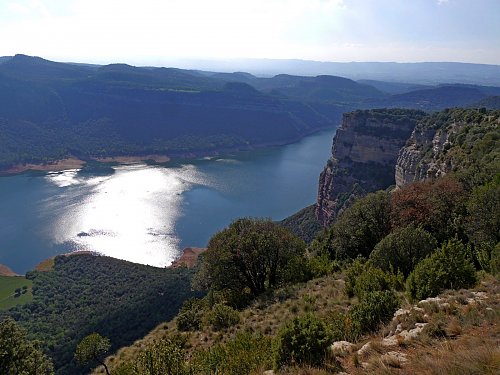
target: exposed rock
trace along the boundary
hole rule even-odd
[[[371,342],[366,342],[357,352],[357,353],[359,357],[363,357],[368,354],[371,350],[372,347]]]
[[[395,163],[398,157],[399,151],[410,135],[418,120],[424,116],[423,111],[399,110],[365,110],[344,114],[342,124],[335,134],[332,149],[332,155],[320,176],[316,212],[317,219],[325,226],[331,224],[342,211],[352,203],[355,198],[380,189],[384,189],[394,184]]]
[[[338,341],[333,343],[330,347],[331,352],[334,354],[338,355],[347,354],[351,353],[354,349],[356,345],[346,341]]]
[[[264,375],[275,375],[275,374],[274,370],[266,370],[268,371],[264,371],[263,374]]]
[[[471,124],[471,120],[463,117],[455,118],[452,111],[445,111],[421,122],[416,126],[406,144],[399,152],[395,169],[395,179],[397,188],[413,182],[437,178],[446,174],[454,170],[461,165],[461,161],[453,156],[454,152],[447,152],[460,142],[456,136],[464,127]],[[497,116],[489,116],[485,114],[483,118],[477,117],[474,121],[500,122]]]
[[[422,300],[418,302],[418,305],[432,303],[437,303],[439,305],[441,303],[442,299],[441,297],[429,297],[428,299]]]
[[[404,353],[393,351],[391,351],[381,356],[381,361],[386,365],[393,367],[401,367],[404,363],[408,362],[407,355]]]
[[[402,342],[408,342],[417,338],[428,323],[415,323],[415,328],[408,330],[401,330],[402,327],[399,324],[396,330],[396,334],[390,335],[392,336],[387,337],[382,340],[382,346],[395,346]]]
[[[383,339],[381,343],[382,345],[387,347],[392,346],[396,346],[399,344],[399,340],[398,339],[399,335],[393,335]]]

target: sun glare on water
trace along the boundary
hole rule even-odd
[[[71,244],[71,249],[95,251],[104,255],[139,263],[162,267],[170,265],[179,252],[179,240],[175,232],[175,223],[181,212],[182,194],[194,184],[204,184],[203,176],[194,166],[190,165],[174,168],[149,167],[144,165],[115,167],[115,173],[109,176],[85,178],[78,174],[78,170],[70,170],[60,173],[48,174],[47,179],[71,195],[71,189],[86,189],[85,198],[75,201],[73,205],[62,214],[53,234],[55,244]]]

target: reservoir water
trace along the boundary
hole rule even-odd
[[[79,250],[89,250],[125,260],[162,267],[168,265],[179,255],[182,248],[190,246],[204,247],[215,232],[222,229],[238,216],[264,217],[280,220],[315,201],[319,174],[329,156],[334,130],[326,130],[307,137],[294,144],[233,155],[193,160],[173,160],[163,166],[137,165],[87,168],[47,173],[28,173],[0,178],[0,261],[20,274],[28,271],[41,261],[54,255]]]

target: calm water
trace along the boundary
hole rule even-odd
[[[205,246],[212,234],[228,225],[235,218],[244,216],[265,217],[279,220],[314,202],[316,197],[318,177],[329,155],[334,131],[330,130],[310,136],[295,144],[232,156],[194,160],[173,161],[165,166],[153,166],[143,165],[89,168],[44,174],[25,174],[0,178],[0,262],[20,273],[26,272],[42,260],[54,255],[75,250],[90,250],[114,257],[150,265],[167,266],[179,255],[181,249],[188,246]]]

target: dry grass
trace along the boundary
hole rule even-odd
[[[500,284],[495,278],[486,278],[476,289],[447,292],[443,295],[441,303],[431,303],[421,305],[424,310],[413,310],[408,314],[402,315],[381,329],[378,334],[368,337],[356,346],[359,350],[365,342],[370,342],[370,349],[361,357],[355,352],[348,356],[333,358],[325,363],[325,369],[302,368],[295,367],[284,369],[278,374],[291,375],[319,375],[335,373],[341,369],[352,375],[369,374],[412,374],[435,375],[495,374],[500,373],[500,329],[498,324],[500,316]],[[332,277],[324,277],[307,283],[284,288],[262,297],[240,313],[240,324],[216,333],[206,326],[200,331],[187,334],[190,353],[197,349],[209,347],[218,342],[223,342],[233,337],[237,331],[259,332],[273,337],[284,323],[296,316],[309,311],[327,320],[332,311],[347,311],[352,301],[343,294],[343,281]],[[175,321],[159,325],[148,336],[129,347],[123,348],[112,357],[108,358],[108,363],[112,369],[114,364],[135,358],[141,348],[154,340],[177,332]],[[399,323],[402,329],[409,329],[417,323],[429,323],[417,339],[394,347],[382,346],[382,339],[395,330]],[[402,362],[383,355],[390,351],[397,351],[405,354],[408,361]],[[487,292],[487,297],[477,299],[478,292]],[[403,306],[408,309],[412,306],[407,303]]]

